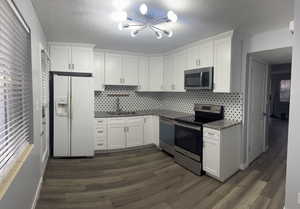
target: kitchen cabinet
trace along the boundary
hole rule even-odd
[[[157,116],[145,116],[144,119],[144,144],[154,144],[157,146],[159,146],[159,127],[158,129],[159,123],[159,117]]]
[[[154,57],[149,57],[149,91],[162,91],[163,89],[163,57],[161,56],[152,56]]]
[[[126,122],[126,147],[130,147],[139,146],[143,145],[144,129],[144,118],[140,117],[138,118],[128,118]]]
[[[136,56],[111,53],[106,53],[105,58],[105,84],[108,85],[138,85],[138,57]]]
[[[105,84],[108,85],[122,85],[124,84],[123,80],[122,63],[122,55],[120,54],[106,53],[105,56]]]
[[[185,50],[175,53],[174,58],[174,73],[175,71],[174,78],[173,77],[174,81],[173,91],[179,92],[183,92],[185,91],[184,86],[184,71],[186,70],[187,64],[187,54],[186,50]]]
[[[96,123],[95,128],[96,126],[95,135],[95,150],[106,150],[107,148],[107,120],[105,119],[96,119],[95,122]]]
[[[164,62],[163,79],[163,90],[166,91],[171,91],[175,90],[174,77],[175,79],[175,62],[174,55],[172,54],[164,57]]]
[[[124,83],[127,85],[137,86],[138,84],[139,65],[139,58],[136,56],[128,55],[124,55],[123,58],[123,75]]]
[[[241,88],[241,73],[242,51],[242,46],[241,41],[236,34],[232,31],[216,36],[214,43],[214,92],[218,93],[222,93],[239,92]]]
[[[108,119],[107,131],[107,135],[108,149],[118,149],[125,148],[126,146],[126,137],[125,122],[126,122],[124,118],[111,118],[113,119]]]
[[[209,67],[213,66],[213,40],[209,39],[210,40],[204,40],[199,43],[195,43],[195,45],[190,47],[187,51],[188,57],[188,64],[187,69],[193,69]]]
[[[51,71],[69,71],[74,72],[93,73],[93,45],[87,45],[81,44],[77,46],[78,45],[69,45],[62,43],[50,43],[51,68]]]
[[[203,170],[209,175],[223,182],[239,170],[240,164],[240,155],[241,133],[241,125],[236,125],[231,127],[219,130],[208,128],[203,128]]]
[[[141,56],[139,59],[139,71],[138,75],[139,79],[139,84],[138,91],[148,91],[149,89],[149,61],[148,57]]]
[[[103,52],[95,52],[94,55],[94,77],[95,85],[94,90],[97,91],[104,91],[105,87],[104,86],[104,78],[105,74],[104,70],[105,64],[105,56]]]

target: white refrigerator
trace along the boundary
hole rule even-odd
[[[52,147],[53,147],[52,151],[53,157],[90,157],[94,156],[94,106],[93,81],[92,74],[88,73],[62,72],[51,72],[50,84],[52,113]]]

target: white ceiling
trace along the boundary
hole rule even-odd
[[[290,47],[286,47],[288,48],[283,48],[271,50],[263,51],[251,54],[255,57],[267,63],[268,64],[282,64],[291,63],[292,61],[292,48]]]
[[[173,38],[165,38],[158,41],[150,31],[141,33],[135,38],[130,37],[129,31],[119,31],[117,28],[117,23],[112,20],[111,13],[115,10],[112,4],[112,0],[32,0],[49,41],[59,41],[91,43],[96,44],[98,48],[103,48],[151,53],[165,52],[191,42],[233,29],[238,29],[246,33],[252,34],[288,26],[289,21],[293,19],[293,0],[128,0],[130,4],[126,10],[130,16],[138,16],[138,6],[143,2],[147,3],[149,9],[158,14],[164,14],[170,9],[175,11],[178,15],[178,22],[167,26],[173,29],[174,33]]]

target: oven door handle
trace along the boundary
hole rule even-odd
[[[197,130],[197,131],[201,131],[201,126],[194,126],[183,123],[177,122],[176,120],[175,125],[187,128]]]

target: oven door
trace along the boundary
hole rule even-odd
[[[202,156],[203,142],[202,131],[202,127],[200,126],[195,126],[188,124],[179,122],[175,122],[175,150],[195,160],[200,161],[201,161]]]

